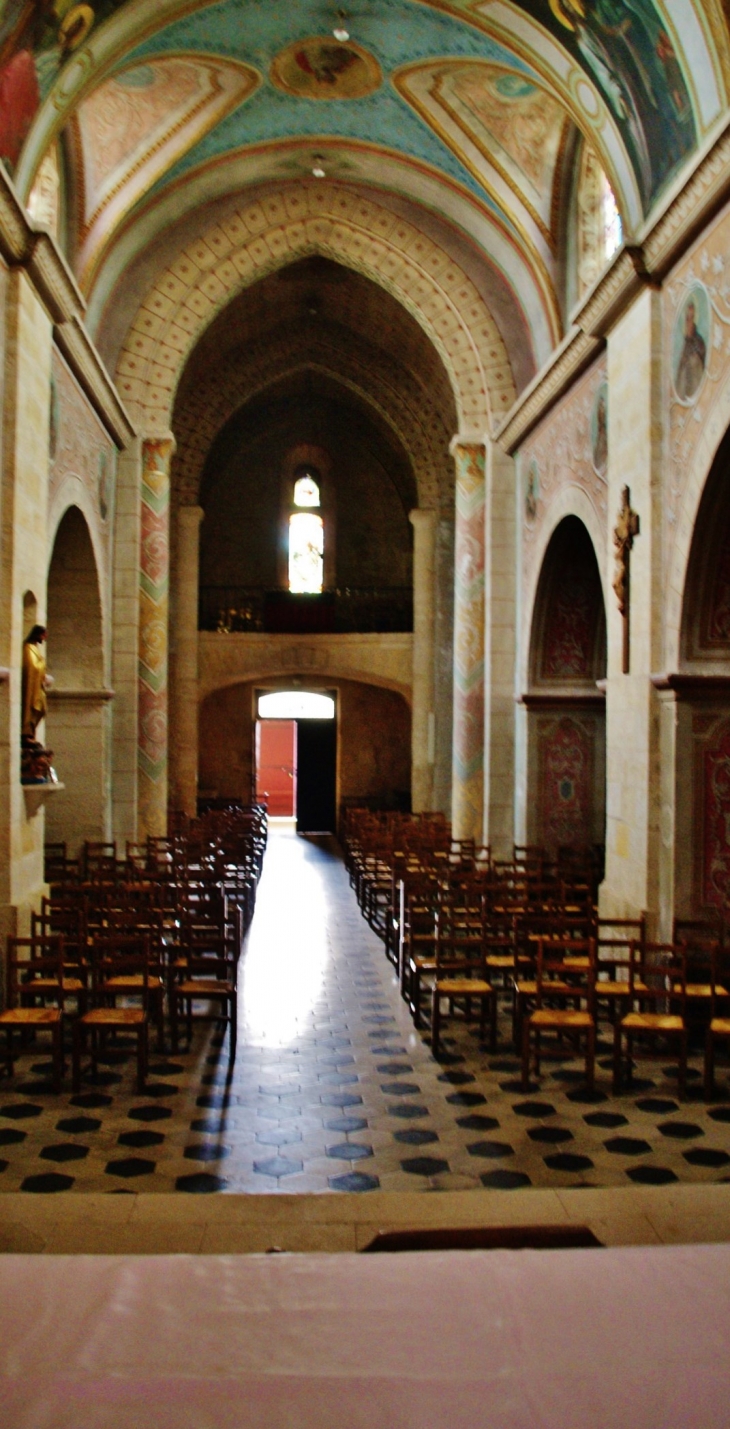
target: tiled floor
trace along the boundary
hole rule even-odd
[[[20,1063],[15,1083],[0,1082],[0,1188],[5,1191],[194,1191],[267,1192],[463,1190],[490,1188],[649,1185],[730,1180],[730,1089],[727,1066],[719,1066],[721,1097],[707,1108],[699,1096],[699,1059],[694,1060],[690,1098],[680,1105],[672,1066],[642,1065],[630,1097],[611,1098],[608,1045],[599,1051],[599,1079],[594,1093],[584,1090],[579,1063],[546,1062],[540,1085],[520,1093],[517,1060],[507,1043],[496,1057],[482,1051],[470,1030],[449,1024],[442,1062],[435,1063],[426,1040],[414,1032],[380,943],[362,919],[334,845],[300,839],[287,827],[272,832],[242,970],[240,1039],[235,1065],[229,1069],[227,1046],[202,1032],[190,1053],[154,1058],[145,1096],[133,1093],[133,1056],[124,1049],[113,1052],[93,1085],[87,1081],[80,1096],[52,1096],[44,1081],[49,1066],[39,1054]]]

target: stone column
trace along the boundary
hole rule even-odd
[[[484,815],[483,838],[497,858],[511,858],[513,853],[515,814],[515,677],[516,627],[515,479],[513,459],[488,440],[486,455],[485,553],[485,670]]]
[[[192,817],[197,813],[198,763],[198,613],[199,581],[199,527],[205,511],[199,506],[180,506],[177,515],[177,562],[175,630],[176,636],[175,668],[170,725],[170,737],[174,807]]]
[[[413,571],[412,759],[411,787],[413,811],[418,812],[432,809],[434,751],[435,746],[434,679],[435,547],[437,511],[417,508],[408,513],[414,530]]]
[[[146,438],[142,445],[142,477],[140,523],[138,726],[138,838],[166,835],[167,829],[168,747],[168,615],[169,593],[169,506],[170,464],[174,449],[174,437],[169,433],[163,436]]]
[[[454,838],[473,837],[481,842],[483,823],[484,771],[484,582],[485,488],[485,447],[483,442],[455,437],[450,445],[456,468],[455,511],[454,701],[452,823]]]
[[[606,711],[607,763],[606,874],[601,893],[601,910],[609,916],[632,916],[647,911],[651,936],[658,930],[661,850],[661,779],[660,703],[650,675],[661,668],[661,485],[662,441],[661,406],[661,311],[659,294],[646,288],[612,330],[608,342],[609,419],[608,440],[607,640],[608,648]],[[630,490],[631,505],[641,521],[631,554],[630,605],[630,673],[622,673],[623,624],[612,586],[614,575],[613,529],[616,525],[625,484]]]

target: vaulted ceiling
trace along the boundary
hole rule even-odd
[[[721,0],[499,0],[345,0],[342,8],[325,0],[54,0],[0,0],[0,155],[13,170],[20,195],[42,219],[44,185],[61,193],[59,235],[89,306],[90,321],[112,365],[140,295],[192,240],[242,204],[292,183],[337,184],[373,196],[453,253],[487,302],[508,348],[518,349],[515,374],[519,388],[561,338],[559,225],[578,136],[591,145],[615,193],[627,239],[638,236],[648,216],[725,116],[730,85],[730,49]]]

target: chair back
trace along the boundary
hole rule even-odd
[[[22,1001],[35,995],[43,997],[44,1004],[53,999],[59,1008],[63,1008],[64,942],[63,936],[59,934],[41,938],[27,937],[8,937],[7,948],[7,1007],[12,1010],[20,1006]],[[33,984],[42,982],[36,992]]]
[[[536,943],[535,968],[535,1004],[537,1008],[542,1008],[546,1000],[579,1000],[585,1004],[588,1011],[594,1013],[596,967],[596,943],[594,938],[562,939],[539,937]]]
[[[684,1017],[686,1009],[686,949],[682,944],[648,942],[640,943],[632,939],[630,946],[629,982],[631,999],[640,1001],[645,1010],[648,1003],[656,1014],[671,1013]]]
[[[141,996],[144,1008],[148,1008],[150,980],[150,942],[148,933],[138,933],[133,935],[105,932],[94,936],[91,942],[90,952],[92,971],[92,997],[97,1004],[105,1002],[113,978],[117,984],[128,979],[128,990],[117,986],[115,990]]]

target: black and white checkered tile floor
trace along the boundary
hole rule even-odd
[[[708,1106],[701,1100],[700,1058],[692,1059],[688,1100],[678,1102],[674,1067],[640,1062],[630,1096],[611,1097],[610,1045],[600,1044],[596,1090],[586,1091],[579,1062],[545,1061],[540,1083],[521,1093],[518,1062],[507,1040],[496,1057],[480,1047],[470,1028],[449,1022],[442,1057],[435,1063],[426,1038],[414,1031],[379,941],[362,920],[335,847],[299,838],[287,827],[272,832],[242,970],[239,1042],[234,1066],[229,1066],[227,1042],[201,1028],[191,1050],[171,1058],[153,1054],[148,1086],[142,1097],[134,1092],[134,1049],[117,1045],[79,1095],[53,1095],[42,1050],[20,1060],[14,1081],[0,1080],[0,1189],[7,1191],[348,1191],[628,1185],[730,1180],[730,1072],[718,1065],[718,1098]]]

